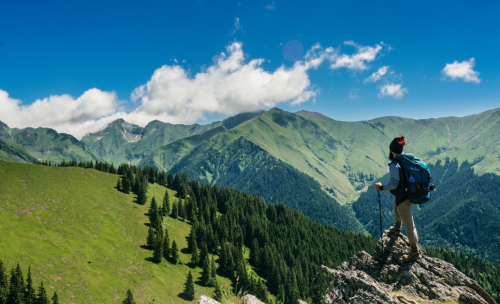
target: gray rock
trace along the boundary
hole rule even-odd
[[[409,253],[409,244],[406,236],[390,234],[386,231],[376,247],[372,258],[367,252],[358,252],[347,262],[333,270],[323,266],[316,276],[312,287],[314,303],[358,303],[391,304],[400,303],[397,297],[404,296],[407,300],[432,302],[453,301],[470,304],[496,304],[492,297],[473,280],[463,274],[452,265],[439,259],[428,257],[424,249],[420,247],[421,257],[417,262],[403,263],[402,259],[404,255]]]
[[[199,304],[222,304],[217,301],[205,295],[202,295],[199,300],[198,303]]]
[[[250,294],[248,294],[241,298],[243,304],[265,304],[265,303],[261,301],[256,297]]]

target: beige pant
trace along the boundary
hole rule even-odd
[[[406,200],[402,203],[396,207],[396,202],[394,199],[393,204],[394,212],[394,216],[396,221],[402,221],[406,230],[406,233],[410,244],[414,244],[418,243],[418,236],[416,228],[412,217],[411,206],[414,204],[410,200]]]

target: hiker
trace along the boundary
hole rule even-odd
[[[404,175],[401,162],[397,161],[396,157],[403,152],[403,148],[406,143],[404,136],[399,136],[394,138],[389,147],[390,149],[389,160],[391,160],[389,167],[390,179],[388,183],[384,185],[379,182],[375,183],[376,191],[388,190],[396,196],[393,202],[395,225],[389,229],[389,233],[397,234],[401,234],[401,223],[403,223],[405,227],[407,236],[410,244],[410,254],[403,257],[403,262],[410,262],[418,260],[419,256],[418,246],[417,248],[418,238],[417,231],[413,219],[411,208],[413,204],[408,198],[406,187],[404,183]]]

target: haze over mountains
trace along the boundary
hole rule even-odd
[[[412,152],[428,163],[436,165],[434,178],[439,190],[435,197],[449,195],[448,201],[460,191],[462,183],[492,173],[498,175],[500,171],[500,109],[494,109],[476,115],[417,120],[398,117],[382,117],[367,121],[345,122],[331,119],[319,113],[303,111],[291,113],[275,108],[268,111],[241,114],[206,125],[176,125],[153,121],[143,128],[118,119],[99,132],[87,135],[80,141],[69,135],[42,128],[12,129],[2,123],[0,127],[0,159],[21,162],[32,162],[33,158],[58,162],[64,159],[88,160],[95,159],[117,164],[127,162],[140,166],[151,166],[205,182],[233,187],[262,197],[269,202],[285,202],[314,219],[333,224],[343,229],[366,231],[376,235],[376,209],[366,216],[362,211],[376,203],[366,198],[366,187],[386,175],[388,146],[393,137],[404,134],[407,141],[406,152]],[[475,252],[479,244],[466,244],[450,236],[434,234],[433,238],[422,238],[435,244],[444,240],[452,247]],[[432,220],[421,219],[424,226],[451,223],[450,214],[436,209]],[[458,207],[470,210],[481,198],[480,193],[470,191],[464,194]],[[488,201],[488,210],[494,214],[500,210],[498,204]],[[465,160],[469,169],[458,174]],[[391,219],[388,214],[383,221],[390,224]],[[494,242],[489,250],[494,250],[499,242]],[[444,222],[440,222],[441,216],[449,216]],[[436,230],[429,228],[425,236]],[[476,230],[470,226],[465,233]],[[361,201],[353,204],[361,194]],[[480,256],[493,257],[484,252]],[[468,220],[464,217],[458,223]],[[487,197],[495,197],[491,192]],[[499,261],[495,254],[493,260]]]

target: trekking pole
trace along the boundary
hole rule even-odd
[[[378,196],[379,210],[380,226],[380,238],[382,238],[382,224],[381,207],[381,203],[380,190],[378,190]]]

